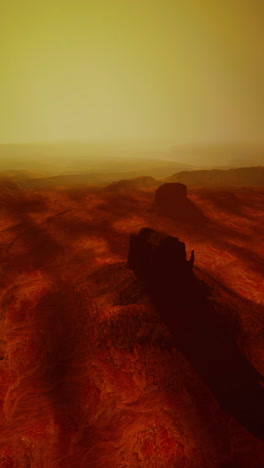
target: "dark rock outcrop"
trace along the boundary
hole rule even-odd
[[[155,197],[155,206],[161,215],[170,217],[178,222],[183,223],[201,226],[207,222],[207,218],[205,216],[201,211],[187,196],[187,186],[183,184],[171,182],[172,183],[166,183],[162,185],[156,190]]]
[[[130,245],[128,259],[128,267],[132,269],[145,283],[150,289],[164,288],[168,289],[172,287],[174,290],[180,288],[182,292],[182,286],[193,282],[193,275],[192,268],[194,261],[194,255],[193,251],[189,262],[186,258],[185,244],[176,238],[149,228],[142,228],[138,234],[131,234],[130,241]]]

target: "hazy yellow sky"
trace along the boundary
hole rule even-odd
[[[23,142],[57,140],[166,139],[176,143],[218,141],[245,141],[264,142],[264,0],[4,0],[0,0],[0,63],[1,67],[0,104],[0,142]]]

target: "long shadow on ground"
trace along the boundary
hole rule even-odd
[[[264,389],[262,385],[264,379],[261,375],[251,364],[238,347],[235,340],[233,323],[228,319],[229,315],[228,311],[223,312],[219,306],[210,299],[211,291],[207,284],[196,277],[192,272],[187,274],[177,269],[174,262],[162,257],[156,265],[151,258],[151,265],[148,269],[148,259],[144,257],[144,251],[135,262],[135,258],[131,260],[131,247],[130,249],[129,265],[133,264],[133,268],[151,299],[156,310],[173,334],[177,348],[181,350],[209,387],[222,408],[229,413],[252,434],[263,441],[264,437]],[[138,253],[132,251],[132,257]],[[230,316],[234,315],[230,309]]]

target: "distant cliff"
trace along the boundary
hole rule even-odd
[[[168,177],[163,181],[167,182],[176,182],[185,184],[189,186],[217,187],[224,186],[249,186],[264,187],[264,167],[260,166],[258,167],[248,167],[225,170],[216,170],[218,169],[208,170],[182,171]]]

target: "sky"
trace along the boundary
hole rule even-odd
[[[163,140],[173,143],[230,142],[228,141],[263,143],[264,105],[264,65],[263,56],[264,34],[264,0],[15,0],[0,0],[0,143],[13,143],[54,141]]]

